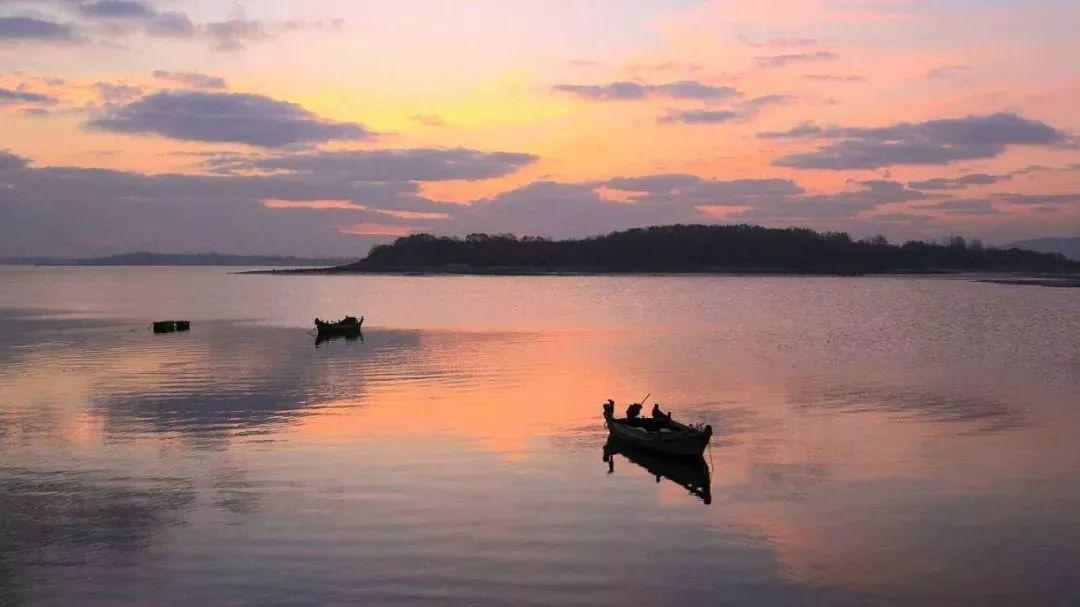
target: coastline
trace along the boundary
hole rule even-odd
[[[540,276],[563,277],[612,276],[751,276],[804,277],[942,277],[966,278],[981,283],[1026,286],[1039,286],[1063,288],[1080,286],[1080,275],[1027,272],[951,270],[902,270],[878,272],[833,272],[821,270],[803,271],[779,268],[736,268],[628,270],[577,267],[558,269],[530,266],[502,266],[480,267],[468,266],[434,267],[418,266],[405,268],[367,269],[341,268],[299,268],[254,270],[241,272],[236,274],[278,275],[357,276],[403,276],[407,277],[462,276],[536,277]]]

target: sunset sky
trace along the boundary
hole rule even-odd
[[[894,241],[962,235],[995,244],[1037,236],[1080,236],[1080,3],[1073,0],[532,0],[262,1],[0,0],[0,256],[82,256],[134,251],[361,256],[374,244],[419,231],[459,235],[479,231],[567,237],[662,223],[721,222],[850,231],[857,238],[881,233]]]

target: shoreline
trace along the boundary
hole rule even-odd
[[[1068,287],[1080,287],[1080,275],[1027,272],[955,270],[902,270],[879,272],[839,272],[769,268],[724,268],[681,270],[664,269],[650,270],[641,269],[623,270],[592,268],[579,268],[553,269],[538,267],[493,266],[489,267],[424,267],[381,269],[309,268],[268,269],[246,271],[235,274],[292,276],[301,275],[330,276],[393,276],[416,277],[453,276],[497,276],[504,277],[521,276],[525,277],[546,276],[556,277],[621,276],[729,276],[825,277],[968,277],[977,282],[1031,286]]]

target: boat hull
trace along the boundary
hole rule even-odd
[[[360,326],[355,324],[346,326],[338,325],[323,325],[317,326],[317,333],[321,336],[355,336],[360,334],[361,330]]]
[[[317,332],[319,336],[357,336],[362,332],[363,316],[359,320],[353,319],[345,319],[348,321],[330,322],[326,322],[316,319],[315,323]]]
[[[634,420],[608,419],[607,425],[610,437],[635,447],[669,455],[694,457],[701,456],[711,440],[711,428],[706,428],[703,432],[675,422],[643,419]]]

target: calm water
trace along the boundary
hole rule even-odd
[[[729,277],[283,277],[231,275],[221,268],[0,268],[0,604],[64,605],[582,604],[873,604],[1066,605],[1080,592],[1080,290],[990,285],[958,279]],[[709,502],[676,482],[702,473],[669,469],[619,453],[605,463],[601,401],[637,399],[650,392],[679,417],[714,425]],[[313,317],[337,317],[348,312],[367,316],[364,340],[316,343],[307,332]],[[155,336],[146,329],[153,318],[190,318],[191,332]]]

